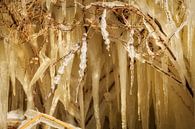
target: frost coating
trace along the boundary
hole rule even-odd
[[[106,9],[104,9],[101,19],[100,28],[101,26],[101,33],[103,37],[103,38],[105,41],[106,48],[109,52],[110,46],[110,41],[108,37],[109,37],[109,34],[107,30],[106,29],[107,25],[106,20],[106,13],[107,13]]]

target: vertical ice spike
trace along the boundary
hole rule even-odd
[[[126,85],[127,87],[127,81],[126,83],[127,79],[127,54],[125,50],[121,44],[119,43],[117,47],[118,47],[118,51],[119,67],[120,82],[121,98],[121,113],[122,125],[122,129],[127,129],[127,118],[126,114],[127,110],[126,103],[127,94],[126,93],[127,89]]]

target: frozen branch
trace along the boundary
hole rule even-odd
[[[87,66],[87,33],[85,33],[83,34],[82,43],[81,52],[80,57],[79,72],[79,76],[80,76],[78,85],[76,91],[76,103],[77,101],[78,95],[80,84],[84,76],[84,73]]]
[[[67,53],[64,57],[60,58],[60,60],[63,59],[63,61],[57,72],[57,74],[54,78],[54,82],[51,87],[51,93],[49,93],[48,97],[50,97],[53,92],[54,94],[54,92],[56,88],[56,84],[57,86],[60,82],[62,74],[63,75],[65,68],[70,62],[73,58],[75,53],[80,48],[79,44],[77,44],[73,46],[68,53],[68,55]]]
[[[134,60],[136,56],[136,54],[134,46],[134,41],[133,34],[134,36],[134,32],[133,28],[130,32],[129,42],[128,40],[127,44],[127,48],[128,54],[131,60],[130,59],[130,64],[131,78],[130,91],[130,95],[132,95],[132,90],[134,82]]]

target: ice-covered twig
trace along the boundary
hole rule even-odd
[[[131,78],[130,91],[131,96],[132,94],[132,90],[134,82],[134,60],[136,56],[136,54],[134,46],[134,41],[133,34],[134,36],[134,32],[133,28],[130,32],[129,42],[128,40],[127,44],[127,48],[128,54],[131,60],[130,59],[130,64]]]
[[[103,37],[106,47],[106,48],[109,52],[110,46],[110,41],[108,37],[109,37],[109,34],[107,30],[106,31],[107,25],[106,19],[107,11],[108,10],[104,9],[102,14],[100,26],[101,28],[101,33]]]
[[[87,66],[87,33],[84,33],[83,36],[82,40],[82,44],[80,58],[79,71],[79,75],[80,77],[78,85],[76,91],[76,103],[77,101],[78,95],[80,84],[84,76],[84,73]]]
[[[61,77],[63,75],[65,68],[73,58],[75,53],[80,47],[80,46],[81,45],[77,44],[73,46],[68,53],[69,54],[67,54],[62,58],[60,58],[64,60],[63,61],[57,72],[57,74],[54,78],[54,81],[51,87],[51,93],[49,93],[48,97],[50,97],[53,92],[54,94],[55,88],[56,90],[56,85],[60,83]]]
[[[79,70],[79,74],[80,78],[83,78],[85,69],[87,65],[87,33],[85,33],[83,34],[82,43],[81,52],[80,59],[81,63],[80,61],[79,67],[80,69]]]

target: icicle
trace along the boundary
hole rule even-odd
[[[120,108],[120,93],[119,78],[118,72],[117,57],[117,50],[115,49],[117,49],[113,44],[113,48],[111,52],[112,52],[112,58],[114,69],[113,68],[114,76],[116,91],[116,93],[115,93],[117,97],[116,96],[117,100],[117,108],[119,112]]]
[[[94,104],[94,111],[96,122],[96,129],[101,129],[100,115],[99,102],[99,83],[101,70],[100,69],[100,60],[97,62],[96,63],[97,67],[93,67],[97,69],[95,70],[93,70],[92,75],[92,92]]]
[[[35,84],[38,79],[42,77],[45,72],[50,65],[51,63],[51,61],[47,56],[40,52],[39,57],[41,58],[41,62],[40,65],[37,70],[33,76],[33,77],[30,82],[29,85],[29,87],[31,87]]]
[[[49,113],[51,115],[53,115],[57,106],[58,100],[59,102],[60,95],[58,94],[56,94],[53,99],[52,102],[51,107]]]
[[[145,66],[144,64],[140,64],[142,63],[140,62],[135,63],[137,64],[137,87],[138,87],[137,91],[137,95],[138,107],[137,106],[138,121],[143,121],[142,124],[143,129],[145,129],[146,125],[145,127],[145,122],[147,121],[144,121],[146,116],[145,115],[147,114],[144,114],[143,109],[145,108],[146,104],[144,99],[147,97],[142,98],[143,96],[143,94],[145,94],[144,96],[148,95],[146,93],[145,85],[146,83],[144,78],[142,77],[145,76],[145,70],[144,72]]]
[[[74,11],[74,17],[76,15],[77,11],[77,3],[76,5],[77,1],[78,0],[74,0],[74,6],[75,4]]]
[[[138,89],[137,93],[138,101],[138,120],[140,120],[142,124],[142,128],[144,129],[148,129],[149,127],[149,104],[150,106],[149,102],[150,90],[150,80],[148,80],[147,71],[146,72],[147,68],[147,65],[145,64],[141,64],[139,61],[137,64],[137,77]],[[149,85],[147,85],[148,83]]]
[[[81,83],[79,90],[79,97],[80,95],[79,99],[80,111],[81,121],[81,125],[82,129],[85,129],[85,111],[84,102],[84,98],[83,87],[85,83],[85,81],[82,82],[84,83]]]
[[[164,107],[165,113],[165,122],[167,125],[166,120],[168,113],[168,77],[167,76],[163,74],[163,91],[164,101],[164,105],[165,109]],[[161,59],[162,61],[162,66],[163,70],[167,72],[168,70],[168,57],[166,56]]]
[[[119,67],[120,80],[121,94],[121,113],[122,125],[122,129],[127,129],[127,120],[126,111],[127,113],[126,106],[126,97],[127,97],[126,93],[127,89],[126,85],[127,83],[126,84],[127,79],[126,81],[127,77],[127,54],[120,43],[116,44],[118,45],[118,51]]]
[[[137,93],[138,101],[138,121],[141,121],[141,97],[139,92]],[[140,73],[139,72],[139,74],[140,74]]]
[[[105,8],[104,10],[101,18],[100,28],[101,26],[101,33],[105,42],[106,48],[109,52],[110,46],[109,34],[108,31],[105,29],[107,28],[106,17],[107,12]]]
[[[71,32],[67,32],[65,38],[66,43],[67,41],[67,48],[71,47],[70,46],[71,41],[72,43],[71,36],[72,38]],[[69,82],[67,86],[66,84],[67,88],[67,90],[68,94],[67,94],[69,102],[71,98],[70,84],[70,81]],[[69,80],[70,80],[71,76],[70,74],[72,73],[70,72],[69,76]],[[70,19],[70,16],[68,15],[67,19]],[[72,69],[72,66],[71,67]]]
[[[194,24],[193,25],[194,21],[195,16],[194,18],[195,13],[192,13],[194,9],[193,4],[191,3],[188,4],[189,10],[189,15],[188,13],[189,17],[188,15],[189,19],[189,22],[187,26],[188,30],[187,28],[188,32],[187,30],[187,37],[188,49],[187,56],[190,63],[190,68],[192,66],[191,61],[192,63],[192,52],[193,48],[192,50],[193,44],[192,46],[193,42],[192,40],[193,38],[194,28],[193,30]]]
[[[9,53],[9,44],[11,43],[6,37],[4,40],[4,46],[3,48],[3,43],[1,42],[2,43],[2,47],[0,47],[0,82],[1,80],[0,85],[0,115],[1,115],[0,118],[0,128],[2,129],[6,129],[7,127],[7,119],[8,103],[9,87],[9,71],[8,66],[9,62],[8,62],[9,60],[7,59],[9,59],[7,54]],[[3,49],[4,48],[6,49]]]
[[[193,51],[192,46],[192,37],[193,31],[191,30],[193,30],[191,26],[192,26],[192,24],[191,19],[187,27],[188,29],[187,35],[188,37],[187,36],[188,50],[187,55],[189,62],[193,61],[191,60],[192,58],[192,49]],[[190,63],[190,65],[191,65],[191,64]]]
[[[50,9],[51,0],[46,0],[46,4],[47,10],[51,10]]]
[[[155,124],[157,125],[157,129],[161,129],[159,128],[160,126],[160,116],[159,109],[160,103],[159,98],[160,92],[159,94],[160,88],[159,84],[160,80],[159,82],[158,72],[156,71],[154,71],[154,83],[153,88],[154,92],[153,90],[153,97],[152,95],[153,99],[154,106],[155,118]]]
[[[10,60],[9,63],[9,72],[12,85],[13,89],[13,94],[15,97],[16,93],[16,72],[15,74],[16,70],[16,56],[14,42],[11,44],[10,43],[9,60]],[[16,35],[14,37],[14,41],[17,42]]]
[[[92,38],[89,38],[88,43],[89,41],[88,47],[91,49],[88,49],[89,61],[89,66],[91,71],[92,85],[92,89],[93,105],[95,121],[96,125],[96,129],[101,129],[100,109],[99,104],[100,100],[99,90],[100,84],[100,80],[102,69],[104,63],[102,58],[104,57],[102,53],[103,46],[102,45],[102,35],[98,33],[99,34],[95,34]],[[94,42],[95,41],[97,42]]]
[[[130,35],[129,40],[127,44],[128,54],[131,60],[130,63],[131,78],[130,91],[130,95],[132,95],[132,90],[134,82],[134,61],[136,54],[134,49],[135,49],[133,45],[135,44],[133,44],[134,42],[134,37],[133,39],[134,32],[133,28],[130,33]]]
[[[79,72],[80,80],[79,78],[79,83],[76,90],[76,102],[77,102],[79,87],[79,86],[84,76],[84,73],[87,66],[87,33],[85,33],[83,34],[82,43],[81,52],[80,57]]]
[[[65,18],[66,18],[66,14],[67,16],[66,11],[66,0],[63,1],[65,2],[62,2],[62,13]]]
[[[153,76],[153,71],[152,67],[148,66],[147,69],[147,74],[146,72],[147,78],[147,90],[146,105],[146,117],[145,115],[146,120],[145,124],[148,124],[144,126],[148,128],[149,128],[150,118],[149,119],[150,115],[150,105],[151,107],[150,102],[151,98],[150,100],[151,96],[151,89],[153,82],[152,84]]]

